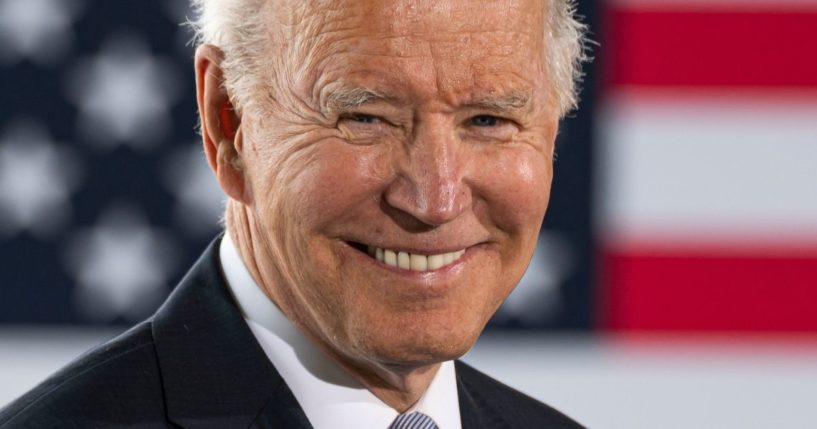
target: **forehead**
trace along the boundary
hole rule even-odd
[[[509,87],[536,87],[544,77],[544,2],[537,0],[484,1],[476,0],[346,0],[325,2],[303,9],[298,38],[309,54],[289,58],[303,58],[305,63],[301,65],[307,85],[313,91],[318,80],[364,80],[382,87],[413,92],[431,91],[461,97],[474,90],[494,91]]]
[[[310,11],[326,18],[325,24],[329,27],[342,28],[345,24],[356,23],[355,27],[369,30],[375,33],[385,35],[396,35],[419,34],[430,32],[475,32],[496,30],[507,31],[525,31],[537,23],[541,26],[542,0],[355,0],[337,0],[328,2],[335,7],[318,6],[314,4]]]

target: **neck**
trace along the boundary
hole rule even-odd
[[[255,237],[247,207],[230,199],[227,206],[225,227],[251,276],[264,293],[296,327],[299,331],[311,341],[325,354],[351,376],[382,401],[397,411],[403,413],[416,404],[426,391],[440,367],[440,363],[418,366],[394,365],[384,364],[363,358],[350,357],[330,346],[328,342],[313,334],[313,329],[306,328],[309,324],[289,309],[293,307],[285,304],[292,299],[292,295],[272,286],[281,283],[266,275],[267,271],[259,265],[256,252],[263,251],[263,247]]]

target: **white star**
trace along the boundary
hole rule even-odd
[[[19,122],[10,126],[0,139],[0,220],[0,235],[12,235],[25,230],[39,236],[46,236],[56,232],[58,228],[64,225],[70,214],[70,195],[78,184],[78,163],[75,157],[67,150],[50,141],[47,131],[33,122]]]
[[[40,63],[47,63],[59,57],[71,43],[72,38],[71,25],[77,11],[76,2],[65,0],[0,0],[0,60],[10,64],[26,57]]]
[[[82,60],[72,71],[68,89],[70,97],[80,110],[79,130],[91,141],[112,148],[124,143],[138,150],[150,147],[166,134],[171,124],[170,109],[180,94],[174,67],[170,61],[152,56],[142,39],[126,35],[109,39],[95,58]]]
[[[504,322],[513,319],[524,323],[535,324],[545,322],[554,316],[561,308],[561,298],[559,294],[559,286],[570,273],[573,267],[572,252],[568,242],[560,237],[550,233],[543,232],[540,236],[529,267],[517,286],[500,308],[494,318],[495,321]]]
[[[117,207],[106,212],[95,227],[79,232],[67,249],[66,260],[69,270],[74,276],[78,284],[75,294],[76,303],[81,311],[94,320],[111,320],[121,315],[130,320],[138,320],[154,309],[164,296],[166,282],[175,265],[175,254],[172,243],[162,231],[147,225],[138,211],[125,207]]]
[[[224,193],[218,185],[212,172],[208,166],[200,145],[193,143],[169,156],[164,167],[164,183],[177,199],[174,214],[177,223],[188,232],[196,236],[212,235],[219,230],[219,220],[223,213]]]

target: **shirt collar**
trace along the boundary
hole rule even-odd
[[[398,413],[370,392],[315,346],[308,338],[301,334],[257,285],[244,264],[229,234],[225,233],[220,245],[220,259],[227,283],[249,327],[270,360],[294,394],[314,429],[346,427],[387,429]],[[461,429],[457,387],[453,360],[442,363],[437,373],[423,396],[409,411],[419,411],[431,417],[440,429]]]

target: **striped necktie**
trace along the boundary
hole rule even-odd
[[[410,413],[402,414],[397,417],[389,427],[389,429],[438,429],[438,427],[434,421],[428,416],[416,411]]]

